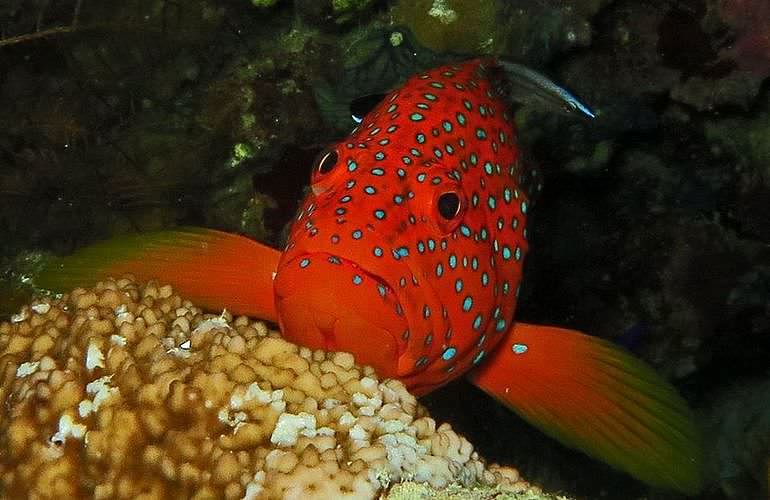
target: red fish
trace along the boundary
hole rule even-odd
[[[425,394],[462,375],[550,435],[626,471],[649,483],[692,493],[700,488],[700,445],[690,411],[674,389],[642,362],[606,341],[565,329],[521,323],[513,320],[527,247],[527,220],[533,193],[540,188],[537,172],[522,162],[514,123],[508,111],[512,99],[525,88],[535,100],[549,100],[591,116],[591,112],[563,89],[529,69],[494,60],[477,60],[437,68],[409,79],[403,86],[387,95],[348,138],[324,150],[313,167],[310,193],[304,200],[283,253],[242,237],[198,228],[130,236],[92,246],[57,262],[58,268],[39,276],[41,286],[60,290],[104,275],[131,272],[145,279],[155,277],[173,284],[182,293],[204,305],[278,321],[286,339],[309,347],[353,352],[359,362],[373,365],[381,376],[400,378],[416,395]]]

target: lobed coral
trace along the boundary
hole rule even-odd
[[[449,485],[495,485],[506,492],[537,493],[511,468],[486,465],[466,439],[456,434],[448,424],[437,425],[398,380],[379,380],[371,368],[356,365],[351,354],[314,351],[288,343],[263,323],[240,317],[206,314],[177,295],[170,286],[140,285],[128,278],[101,282],[92,289],[77,289],[59,299],[44,298],[25,307],[8,322],[0,324],[0,396],[4,402],[0,424],[0,491],[5,497],[189,498],[371,498],[399,481],[409,480],[441,489]]]

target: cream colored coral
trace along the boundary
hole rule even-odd
[[[0,440],[8,446],[0,456],[0,490],[5,496],[127,498],[371,498],[398,481],[411,480],[441,488],[451,484],[501,484],[520,491],[530,488],[513,469],[486,466],[467,441],[445,424],[437,426],[399,381],[380,381],[370,367],[357,367],[351,354],[314,351],[288,343],[264,324],[228,314],[207,315],[167,287],[151,283],[141,287],[129,279],[103,281],[90,290],[78,289],[59,300],[39,300],[0,326],[0,395],[3,399]]]

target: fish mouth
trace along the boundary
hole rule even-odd
[[[332,253],[321,251],[295,254],[280,264],[274,280],[275,301],[283,336],[293,342],[317,350],[354,352],[358,363],[374,365],[382,376],[397,376],[398,359],[405,349],[405,342],[400,335],[408,329],[406,316],[402,305],[395,291],[381,275],[363,267],[353,261]]]

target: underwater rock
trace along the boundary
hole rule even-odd
[[[580,96],[597,108],[617,100],[645,103],[654,96],[666,94],[679,80],[682,71],[664,65],[658,46],[660,36],[658,30],[665,15],[664,11],[649,3],[621,0],[612,4],[604,11],[600,22],[596,27],[602,34],[594,43],[591,50],[583,52],[568,60],[562,67],[565,80],[581,91]]]
[[[555,54],[569,50],[588,46],[592,39],[591,18],[608,0],[592,0],[584,2],[535,2],[519,0],[505,2],[456,0],[424,0],[410,1],[404,0],[396,3],[392,10],[395,22],[408,26],[415,35],[420,44],[438,52],[450,52],[466,54],[504,54],[510,58],[539,66],[544,64]]]
[[[247,172],[242,172],[220,188],[210,191],[205,217],[207,224],[213,227],[227,228],[228,230],[246,234],[259,241],[269,241],[273,235],[271,230],[266,226],[265,213],[269,210],[274,210],[277,206],[276,202],[269,195],[257,192],[254,187],[251,175]]]
[[[340,71],[317,80],[314,84],[314,92],[318,108],[325,121],[336,130],[346,133],[350,131],[355,124],[351,116],[351,103],[360,97],[385,93],[415,73],[448,61],[452,56],[439,54],[420,45],[407,26],[378,27],[374,26],[352,31],[341,43],[345,49]]]
[[[371,498],[402,480],[425,483],[438,491],[450,485],[495,487],[500,494],[537,493],[539,489],[522,480],[515,469],[485,464],[471,444],[445,423],[438,425],[398,380],[380,380],[371,368],[356,365],[352,354],[314,351],[288,343],[263,323],[244,317],[205,314],[166,285],[136,283],[124,278],[100,282],[92,289],[77,289],[58,299],[37,299],[0,325],[0,396],[5,403],[0,420],[0,435],[8,447],[0,457],[0,489],[7,495],[29,495],[42,497],[107,496],[183,497],[264,498],[314,496],[318,498]]]
[[[753,173],[743,176],[736,205],[735,215],[742,231],[759,239],[766,242],[770,241],[770,213],[766,210],[770,203],[770,185],[762,178],[760,173]]]
[[[770,264],[756,267],[738,277],[736,285],[729,293],[727,300],[727,304],[733,316],[745,313],[752,309],[764,312],[765,316],[758,316],[753,325],[756,331],[746,333],[757,334],[765,330],[770,330],[770,288]]]
[[[734,61],[740,69],[749,71],[761,79],[770,76],[770,3],[765,0],[711,0],[707,3],[712,12],[731,28],[733,43],[721,50],[720,58]]]
[[[265,210],[277,206],[271,200],[270,187],[266,182],[255,184],[254,178],[270,173],[273,178],[284,174],[280,172],[273,172],[287,145],[307,142],[308,138],[323,141],[322,123],[305,72],[296,68],[304,63],[294,55],[303,52],[310,41],[309,37],[291,31],[284,34],[282,49],[287,51],[285,58],[270,56],[239,58],[231,61],[220,77],[210,82],[201,98],[200,112],[195,120],[220,144],[230,144],[227,156],[218,158],[208,166],[208,172],[202,176],[207,184],[203,217],[207,225],[248,235],[263,242],[271,235],[262,219]]]
[[[682,221],[671,226],[668,230],[673,238],[667,245],[668,249],[665,253],[666,263],[661,269],[665,317],[666,353],[658,352],[659,359],[665,359],[675,378],[684,378],[699,368],[696,356],[702,349],[709,351],[709,340],[713,339],[726,315],[726,298],[741,273],[750,267],[748,257],[740,241],[717,224],[709,223],[694,223]],[[735,344],[736,352],[745,347]]]
[[[692,106],[699,111],[710,111],[720,107],[731,106],[744,110],[748,110],[755,100],[760,90],[762,80],[747,71],[734,71],[722,78],[717,79],[694,76],[673,86],[670,93],[672,100]]]
[[[708,410],[706,430],[707,434],[715,437],[710,442],[708,466],[710,473],[706,476],[712,478],[711,490],[717,490],[730,499],[767,498],[770,493],[770,415],[770,380],[765,378],[741,382],[715,395],[713,407]]]
[[[735,215],[742,230],[754,235],[764,241],[770,241],[770,213],[767,209],[767,204],[770,199],[770,143],[767,139],[770,133],[770,93],[764,91],[763,104],[755,107],[757,111],[748,116],[735,116],[706,120],[703,126],[705,136],[715,149],[719,150],[728,158],[733,174],[737,179]]]
[[[613,140],[605,140],[596,143],[594,149],[591,154],[585,157],[580,156],[572,159],[563,166],[568,171],[578,174],[589,173],[597,173],[606,168],[612,156],[614,148]]]
[[[715,222],[693,221],[677,212],[639,222],[624,234],[623,261],[617,272],[626,280],[636,283],[635,289],[627,291],[626,308],[629,325],[636,321],[645,321],[647,328],[646,337],[639,347],[660,371],[675,380],[685,380],[714,371],[723,375],[726,365],[735,374],[761,369],[768,330],[767,312],[764,306],[751,305],[758,301],[770,301],[770,292],[762,278],[763,265],[769,261],[770,254],[761,243],[736,237],[735,233]],[[648,269],[657,269],[651,275]],[[623,307],[611,306],[618,311]]]
[[[680,188],[682,180],[682,174],[676,166],[666,162],[653,152],[632,149],[624,151],[619,159],[618,174],[623,178],[621,190],[618,194],[618,198],[625,198],[624,202],[618,201],[617,205],[623,207],[624,212],[640,212],[646,210],[653,214],[660,214],[669,210],[672,206],[676,196],[680,195]]]
[[[376,5],[376,0],[295,0],[294,5],[297,15],[306,23],[310,25],[326,29],[333,29],[342,25],[361,21],[361,16],[367,16],[370,9]]]
[[[225,12],[221,5],[203,0],[187,6],[135,1],[86,3],[79,11],[77,28],[67,35],[44,37],[34,43],[21,43],[11,48],[3,47],[0,57],[0,106],[4,111],[0,120],[0,188],[7,203],[0,204],[3,239],[0,252],[7,256],[35,246],[64,251],[91,238],[107,236],[131,228],[153,229],[190,216],[194,210],[186,202],[200,194],[201,186],[206,183],[206,166],[218,154],[210,136],[194,124],[195,106],[191,101],[195,88],[209,80],[212,68],[200,47],[215,46],[214,37],[221,35]],[[23,19],[33,12],[44,26],[69,23],[75,3],[66,1],[52,7],[47,3],[26,6]],[[9,20],[0,15],[0,31],[6,36]],[[28,223],[46,220],[51,224]]]
[[[602,8],[611,2],[607,0],[596,0],[565,2],[550,0],[535,2],[524,0],[515,0],[508,2],[503,2],[504,8],[499,22],[505,27],[503,31],[505,38],[504,52],[515,59],[538,67],[546,64],[559,54],[587,47],[593,42],[592,18]]]
[[[755,115],[748,117],[732,117],[706,121],[704,125],[704,132],[707,139],[729,150],[734,156],[740,167],[755,169],[765,181],[766,185],[770,186],[770,143],[767,139],[770,133],[770,93],[766,92],[764,98],[764,105],[760,107]]]

